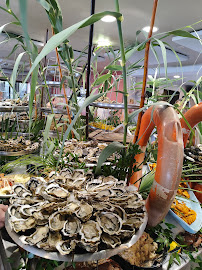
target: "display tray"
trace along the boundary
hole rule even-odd
[[[24,150],[16,152],[12,152],[0,151],[0,156],[10,156],[8,157],[16,156],[20,156],[30,154],[37,153],[39,149],[39,146],[38,148],[31,151],[24,151]]]
[[[19,234],[15,233],[10,226],[9,222],[8,218],[9,220],[8,212],[6,212],[5,219],[5,226],[8,233],[15,243],[25,250],[35,255],[46,259],[59,261],[76,262],[96,261],[102,259],[108,258],[113,256],[119,253],[135,244],[143,233],[145,229],[147,222],[148,218],[147,214],[145,215],[144,220],[142,224],[136,234],[127,242],[114,249],[107,249],[92,253],[78,254],[62,255],[58,252],[49,252],[42,249],[36,248],[38,247],[23,244],[21,240],[19,238]]]
[[[21,136],[27,138],[25,139],[33,138],[33,134],[28,133],[16,132],[11,132],[13,133],[9,132],[7,134],[8,138],[13,138],[17,136]],[[2,135],[5,136],[5,133]]]
[[[90,104],[90,106],[102,108],[109,109],[124,109],[124,104],[122,103],[106,103],[94,102]],[[132,104],[128,104],[128,109],[139,109],[139,106]]]
[[[28,154],[32,154],[38,152],[39,148],[38,146],[38,148],[31,151],[27,151],[21,150],[23,151],[14,152],[0,151],[0,156],[19,156]],[[17,136],[21,136],[26,138],[27,139],[32,138],[33,136],[33,134],[25,133],[20,133],[22,132],[16,133],[18,132],[14,132],[12,133],[8,133],[8,138],[13,138]]]
[[[0,112],[20,112],[29,111],[29,107],[27,106],[0,106]]]
[[[54,108],[53,111],[53,113],[58,114],[67,114],[67,110],[63,110]],[[40,107],[42,108],[39,108],[41,112],[48,113],[52,113],[52,112],[51,108],[44,107]]]
[[[187,207],[194,210],[196,213],[196,220],[191,224],[190,225],[187,223],[170,209],[169,212],[180,225],[186,231],[193,234],[197,233],[201,228],[202,226],[202,210],[200,204],[198,200],[194,194],[193,191],[189,190],[188,192],[190,195],[190,199],[184,198],[186,197],[176,195],[176,199],[181,203],[185,203]]]

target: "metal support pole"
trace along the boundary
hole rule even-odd
[[[89,97],[90,93],[90,81],[91,65],[92,47],[93,37],[94,25],[93,23],[90,27],[89,39],[88,56],[87,73],[87,79],[86,94],[86,98]],[[88,132],[89,114],[89,106],[87,106],[86,109],[86,139],[88,139],[89,132]],[[91,14],[92,16],[95,12],[95,0],[91,0]]]

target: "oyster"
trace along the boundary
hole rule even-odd
[[[35,227],[36,223],[35,219],[32,217],[30,217],[26,219],[15,219],[17,218],[13,219],[10,219],[10,222],[11,226],[16,233],[21,232],[19,231],[23,231],[23,232],[27,230]]]
[[[80,232],[81,238],[82,239],[86,242],[98,242],[100,239],[100,235],[101,237],[102,232],[97,222],[91,220],[84,223],[82,224]]]
[[[85,221],[89,219],[92,215],[93,209],[93,207],[87,203],[83,202],[80,205],[80,207],[75,213],[77,217],[83,221]]]
[[[62,241],[62,235],[58,232],[53,232],[49,231],[49,233],[48,237],[37,243],[37,247],[40,248],[42,248],[47,251],[54,251],[56,250],[56,246],[57,242]]]
[[[42,184],[42,183],[46,184],[46,181],[42,178],[31,177],[29,181],[25,183],[27,184],[25,185],[27,189],[28,190],[33,194],[35,194],[36,188]]]
[[[11,216],[15,217],[19,219],[22,218],[20,211],[20,209],[22,206],[18,204],[13,204],[12,206],[11,204],[8,208],[8,214]]]
[[[60,253],[62,255],[66,255],[71,253],[71,251],[73,251],[76,245],[76,244],[75,240],[67,240],[65,241],[60,241],[56,243],[56,248]]]
[[[22,216],[27,217],[28,217],[32,216],[32,212],[36,209],[32,206],[28,205],[25,205],[21,206],[19,210],[22,215]]]
[[[55,212],[50,216],[49,221],[49,228],[53,231],[58,231],[62,229],[64,225],[65,221],[66,220],[64,214],[63,216],[60,212],[56,211],[58,212]]]
[[[121,242],[121,241],[119,237],[114,235],[109,235],[105,233],[104,232],[101,236],[101,240],[106,244],[107,244],[108,247],[114,248],[122,243]]]
[[[63,188],[62,188],[57,184],[51,184],[47,186],[44,192],[45,192],[49,195],[53,196],[62,200],[63,199],[65,199],[70,195],[68,191]]]
[[[77,217],[73,216],[69,216],[68,218],[67,216],[66,223],[65,221],[64,226],[62,230],[63,235],[66,236],[71,237],[76,236],[79,231],[81,226],[81,222],[80,221]]]
[[[58,210],[66,214],[71,215],[80,208],[79,203],[80,202],[73,202],[66,204],[67,205],[63,208],[60,209]]]
[[[14,193],[19,197],[20,197],[24,194],[22,193],[29,193],[31,196],[31,192],[30,194],[29,191],[25,188],[23,184],[16,184],[15,186],[14,184],[12,188]]]
[[[37,227],[35,232],[32,235],[28,236],[21,236],[20,239],[24,244],[35,245],[39,242],[43,240],[43,239],[48,237],[47,236],[49,230],[47,226],[43,226],[45,227]]]
[[[82,239],[83,240],[79,241],[78,245],[82,248],[86,250],[88,252],[94,252],[98,251],[98,246],[100,242],[94,242],[96,243],[92,242],[86,242]]]
[[[123,223],[123,221],[120,217],[120,216],[114,213],[110,212],[101,212],[96,215],[97,219],[97,221],[100,226],[103,230],[105,232],[110,235],[117,234],[119,234]]]

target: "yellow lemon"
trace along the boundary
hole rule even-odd
[[[177,248],[178,247],[180,246],[174,241],[172,241],[170,245],[170,249],[167,251],[170,252]],[[181,252],[180,251],[180,249],[179,249],[177,253]]]

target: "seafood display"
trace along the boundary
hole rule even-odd
[[[7,119],[12,120],[14,120],[16,117],[16,113],[5,113],[1,115],[0,116],[0,122],[6,121]]]
[[[123,181],[118,182],[118,180],[112,176],[105,177],[100,175],[96,180],[91,172],[84,173],[84,170],[76,170],[72,171],[64,169],[58,173],[52,172],[49,176],[50,181],[46,182],[43,178],[36,178],[32,177],[25,185],[21,184],[17,184],[12,187],[15,196],[10,199],[10,205],[8,210],[10,227],[17,233],[19,233],[20,239],[24,244],[34,245],[47,251],[57,251],[62,255],[66,255],[73,252],[76,253],[96,252],[104,249],[112,249],[131,239],[132,236],[136,234],[139,228],[143,223],[146,215],[145,208],[145,204],[141,197],[134,188],[126,186]]]
[[[25,100],[23,101],[18,98],[19,99],[6,99],[2,101],[0,101],[0,106],[28,106],[28,101]]]
[[[25,139],[24,137],[20,136],[15,139],[12,138],[8,139],[1,139],[0,142],[0,151],[9,152],[17,152],[24,151],[28,153],[37,150],[39,147],[39,143],[37,142],[32,143],[29,139]]]
[[[114,103],[118,103],[116,101],[112,101],[109,97],[105,96],[102,96],[98,98],[95,102],[96,103],[111,103],[109,104]]]
[[[202,164],[202,144],[200,144],[196,146],[191,146],[189,149],[188,147],[184,149],[185,158],[193,162],[200,163]]]
[[[175,199],[171,206],[171,208],[174,212],[177,215],[182,219],[188,224],[190,225],[191,224],[196,220],[196,215],[197,215],[195,211],[191,209],[183,202],[182,203],[178,202],[179,201]]]
[[[106,143],[98,143],[98,142],[94,140],[88,141],[77,141],[76,139],[73,139],[69,140],[64,143],[63,160],[67,162],[67,161],[72,162],[76,160],[81,163],[83,162],[88,163],[92,163],[96,164],[98,162],[99,156],[101,152],[107,145]],[[59,149],[55,151],[54,156],[58,156],[60,152],[60,149]],[[114,159],[114,155],[113,155],[107,160]]]
[[[141,181],[137,181],[142,177],[142,169],[147,143],[150,136],[155,126],[157,126],[158,140],[158,150],[157,163],[155,175],[155,180],[152,185],[149,195],[146,201],[146,206],[148,213],[148,222],[150,226],[155,226],[162,221],[167,214],[175,197],[181,178],[183,159],[183,143],[182,130],[178,116],[172,107],[170,107],[165,104],[151,106],[144,114],[142,118],[138,139],[138,143],[143,153],[135,155],[136,164],[141,169],[131,175],[130,184],[135,184],[138,188]]]
[[[190,197],[190,193],[189,195],[187,188],[188,190],[188,186],[186,182],[182,182],[181,182],[177,191],[177,195],[181,195],[182,196],[189,199]],[[181,180],[183,181],[183,179]]]
[[[23,183],[27,182],[30,178],[30,176],[26,174],[13,174],[5,176],[3,175],[5,174],[0,174],[0,196],[9,195],[13,193],[12,186],[16,183]]]
[[[90,122],[89,125],[96,128],[106,130],[113,130],[115,127],[114,126],[105,124],[101,122]]]

